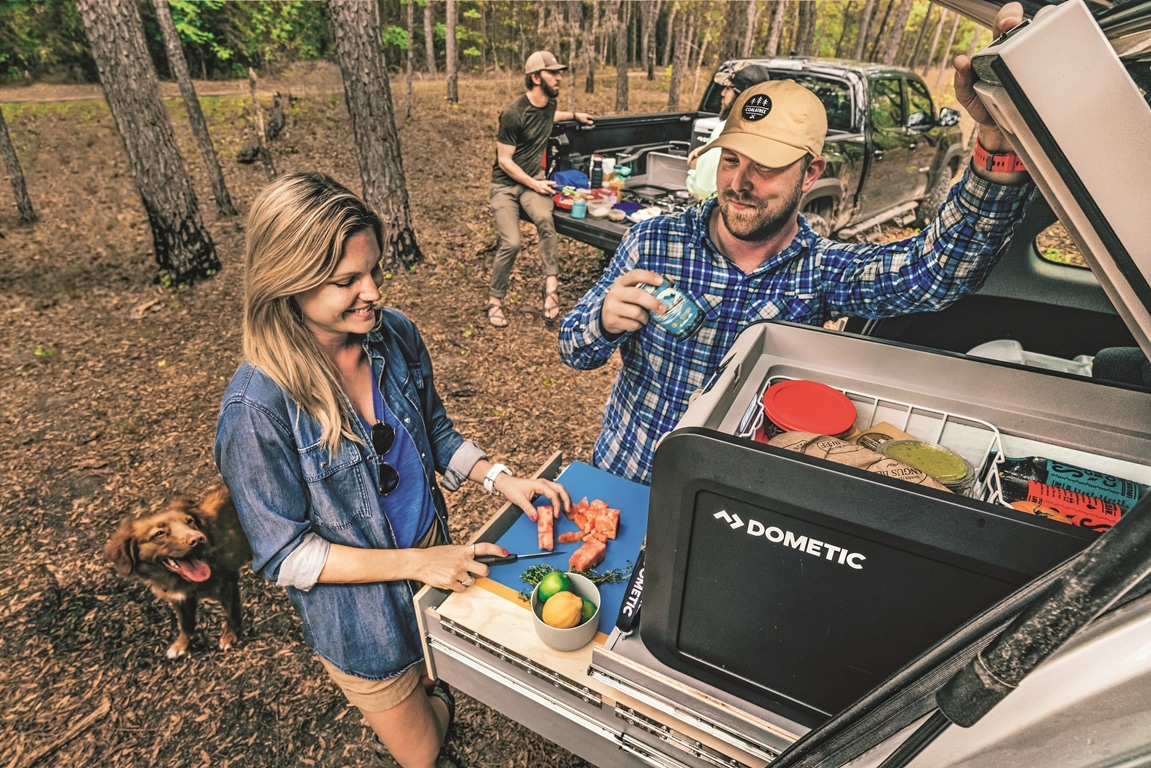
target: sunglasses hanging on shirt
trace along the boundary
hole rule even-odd
[[[373,447],[378,457],[378,467],[379,491],[380,495],[386,495],[395,490],[400,481],[400,476],[396,469],[383,460],[383,456],[388,452],[394,443],[396,435],[395,429],[389,424],[382,422],[376,422],[371,429],[371,438]]]

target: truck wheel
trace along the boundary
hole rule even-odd
[[[926,195],[920,202],[916,211],[916,220],[919,225],[925,225],[933,221],[942,205],[945,201],[952,185],[952,181],[958,170],[958,160],[954,160],[943,168],[932,186]]]

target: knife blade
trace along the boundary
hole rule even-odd
[[[565,551],[546,551],[524,554],[509,554],[505,556],[484,554],[475,556],[476,561],[490,566],[514,563],[520,559],[542,557],[566,554]]]

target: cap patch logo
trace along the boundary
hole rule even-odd
[[[742,109],[742,116],[744,120],[751,121],[757,121],[766,117],[772,109],[772,101],[769,95],[763,94],[755,94],[747,100]]]

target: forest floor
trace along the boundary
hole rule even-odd
[[[245,568],[241,582],[246,630],[237,649],[223,653],[214,646],[222,615],[216,603],[201,607],[201,632],[188,655],[172,662],[163,655],[175,632],[171,612],[142,585],[117,576],[101,552],[120,517],[153,509],[178,493],[197,493],[219,480],[211,456],[218,401],[239,360],[243,215],[267,179],[261,164],[241,165],[234,159],[250,134],[246,82],[196,84],[238,217],[217,217],[206,174],[174,85],[164,86],[172,121],[223,270],[213,278],[172,294],[155,286],[150,230],[121,142],[98,86],[20,86],[0,88],[0,99],[39,222],[21,227],[7,189],[0,191],[0,429],[0,659],[0,734],[0,766],[351,766],[372,764],[366,727],[333,686],[305,644],[284,593]],[[527,228],[507,303],[510,327],[492,329],[483,315],[494,234],[486,201],[497,114],[523,90],[521,75],[460,80],[461,103],[448,106],[442,80],[415,81],[410,119],[405,119],[406,87],[399,76],[392,85],[414,226],[426,263],[389,276],[383,289],[387,302],[414,317],[431,349],[439,389],[459,429],[521,472],[532,472],[559,449],[567,460],[588,460],[616,363],[578,374],[559,363],[555,333],[541,321],[539,265],[533,229]],[[279,171],[317,168],[359,190],[357,164],[337,69],[323,65],[305,67],[259,85],[266,110],[275,91],[290,92],[295,99],[282,135],[271,145]],[[452,743],[471,766],[582,766],[586,763],[463,694]],[[564,239],[560,299],[567,309],[599,275],[599,252]],[[497,510],[499,502],[471,484],[449,498],[452,537],[464,542]],[[666,104],[666,80],[649,81],[631,77],[630,112],[662,111]],[[614,81],[605,70],[592,96],[576,85],[575,106],[604,115],[614,111]],[[684,104],[699,100],[687,84]]]

